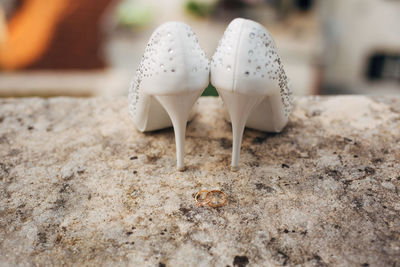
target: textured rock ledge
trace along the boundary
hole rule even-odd
[[[68,265],[85,264],[89,265],[216,266],[297,265],[398,266],[400,262],[400,97],[371,98],[360,96],[312,98],[298,98],[288,127],[280,134],[269,134],[246,129],[242,147],[241,170],[235,173],[230,172],[231,138],[230,125],[223,119],[221,104],[217,99],[202,98],[199,105],[200,112],[188,127],[186,146],[187,172],[175,172],[175,147],[172,129],[146,134],[137,133],[127,115],[127,99],[76,99],[64,98],[42,99],[0,99],[0,265]],[[199,189],[220,189],[227,193],[229,201],[226,206],[216,209],[196,207],[193,196]]]

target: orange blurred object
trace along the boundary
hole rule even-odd
[[[5,42],[0,48],[0,68],[5,70],[28,69],[86,69],[101,68],[106,65],[100,57],[100,47],[102,40],[99,24],[102,15],[111,0],[81,0],[77,1],[61,0],[23,0],[21,6],[12,17],[8,24],[8,37]]]
[[[0,65],[2,68],[10,70],[25,67],[41,56],[49,45],[52,36],[58,21],[62,16],[65,11],[68,4],[68,0],[49,0],[45,1],[41,0],[26,0],[22,6],[12,18],[8,25],[8,36],[6,41],[0,48]]]

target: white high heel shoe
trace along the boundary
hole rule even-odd
[[[279,132],[286,126],[291,110],[291,92],[288,85],[288,80],[280,60],[275,43],[267,30],[259,23],[241,18],[237,18],[229,24],[212,58],[211,67],[211,82],[221,96],[229,112],[232,125],[233,141],[232,161],[231,165],[233,171],[238,170],[241,142],[245,126],[262,131],[273,132]]]
[[[209,61],[199,44],[197,38],[189,26],[180,22],[169,22],[161,25],[153,33],[146,47],[144,54],[129,91],[129,110],[133,121],[138,130],[143,132],[157,130],[173,126],[175,135],[177,163],[178,170],[184,170],[184,143],[186,126],[192,106],[209,83]]]

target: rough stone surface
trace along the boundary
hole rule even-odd
[[[337,266],[400,266],[400,97],[373,98],[361,96],[336,97],[312,97],[296,99],[294,112],[286,129],[281,134],[270,134],[246,129],[242,147],[241,169],[234,173],[229,171],[231,152],[231,125],[224,120],[220,100],[203,97],[199,105],[200,112],[188,126],[185,158],[188,168],[185,172],[175,172],[175,147],[172,129],[145,134],[135,131],[128,115],[127,98],[109,99],[100,98],[86,99],[59,98],[43,99],[0,99],[0,265],[69,265],[194,266],[323,265]],[[195,206],[194,195],[201,189],[222,189],[228,196],[228,205],[216,209]]]

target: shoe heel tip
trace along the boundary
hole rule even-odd
[[[186,167],[185,169],[185,166],[180,166],[182,167],[177,167],[177,170],[181,172],[185,171]]]
[[[239,167],[237,166],[231,166],[231,171],[233,172],[237,172],[239,169]]]

